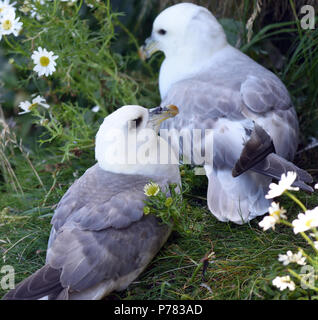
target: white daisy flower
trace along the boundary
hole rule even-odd
[[[281,179],[278,183],[279,184],[271,183],[269,186],[270,189],[268,193],[264,198],[269,199],[277,197],[281,195],[284,191],[289,190],[293,190],[297,191],[300,189],[297,187],[291,187],[294,182],[297,176],[296,172],[289,171],[287,174],[288,175],[282,174]]]
[[[318,189],[318,183],[316,184],[315,184],[314,188],[317,189]]]
[[[314,246],[318,251],[318,241],[314,241]]]
[[[315,208],[311,210],[307,210],[305,213],[301,213],[298,215],[298,219],[295,219],[292,223],[294,229],[293,229],[295,234],[306,231],[310,229],[318,226],[318,207]]]
[[[23,23],[19,21],[20,17],[16,18],[16,16],[15,11],[6,11],[5,10],[4,15],[1,16],[0,21],[0,41],[3,35],[8,35],[13,33],[16,36],[18,36],[20,31],[21,31]]]
[[[292,260],[291,262],[296,263],[299,265],[306,265],[306,257],[303,256],[301,251],[297,252],[299,253],[293,255]]]
[[[37,72],[39,76],[46,75],[44,76],[48,76],[50,75],[56,70],[55,65],[56,67],[56,63],[55,60],[59,57],[52,52],[52,51],[49,52],[45,49],[40,48],[42,47],[38,47],[37,51],[34,51],[31,57],[32,58],[34,63],[35,63],[35,66],[33,70]]]
[[[285,215],[286,211],[284,208],[279,206],[279,203],[273,202],[272,202],[270,207],[269,208],[269,212],[270,216],[272,216],[277,219],[277,222],[280,219],[287,219],[287,216]]]
[[[287,251],[286,255],[280,254],[279,255],[278,261],[282,262],[285,266],[289,264],[290,263],[296,263],[300,265],[306,265],[306,257],[302,256],[302,252],[300,250],[297,254],[293,254],[290,250],[288,251]]]
[[[260,227],[263,228],[264,231],[268,230],[270,228],[275,229],[275,224],[276,224],[278,220],[274,217],[269,215],[270,216],[265,216],[261,222],[259,224]]]
[[[15,12],[15,8],[14,6],[16,2],[15,2],[11,4],[10,5],[10,0],[0,0],[0,18],[6,14],[11,12]]]
[[[38,96],[32,100],[32,103],[31,103],[28,101],[21,102],[19,105],[19,109],[20,107],[23,111],[18,113],[19,115],[27,113],[29,113],[34,106],[35,108],[38,104],[39,105],[47,109],[50,107],[46,102],[46,101],[43,97],[39,96]]]
[[[281,277],[277,276],[272,282],[272,284],[278,288],[282,291],[286,289],[287,288],[292,291],[295,290],[295,284],[290,278],[290,276],[285,276]]]
[[[279,203],[273,202],[272,202],[270,207],[269,208],[269,215],[263,218],[263,219],[259,224],[259,226],[263,228],[264,231],[268,230],[270,228],[275,229],[275,224],[281,219],[287,219],[287,216],[285,215],[286,211],[282,206],[280,209]]]
[[[95,106],[91,109],[92,112],[97,113],[100,109],[101,108],[97,105]]]

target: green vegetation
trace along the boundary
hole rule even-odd
[[[75,179],[94,163],[94,136],[103,118],[118,107],[125,104],[138,104],[148,107],[156,106],[160,101],[157,85],[158,67],[163,55],[157,54],[146,63],[140,61],[137,52],[138,45],[149,35],[152,20],[158,12],[158,7],[149,7],[137,16],[138,4],[133,8],[132,1],[121,1],[121,9],[128,14],[117,13],[111,8],[110,1],[85,1],[94,5],[91,9],[82,0],[72,4],[59,1],[49,2],[45,5],[36,4],[40,20],[31,17],[28,7],[17,13],[23,23],[23,29],[19,36],[4,35],[0,43],[0,266],[10,264],[16,269],[16,283],[25,278],[44,264],[52,214],[58,201]],[[135,299],[317,299],[317,292],[301,289],[280,291],[271,284],[275,276],[288,274],[288,267],[278,261],[278,254],[285,254],[289,250],[296,252],[300,246],[314,256],[304,239],[280,223],[274,230],[263,231],[258,225],[262,217],[242,226],[217,221],[208,210],[206,203],[207,177],[195,176],[191,167],[181,167],[181,174],[185,190],[182,201],[182,215],[187,218],[186,232],[174,231],[164,247],[140,277],[123,292],[113,294],[112,298]],[[285,83],[291,94],[300,119],[301,148],[307,144],[309,137],[318,135],[318,26],[313,30],[302,30],[299,26],[294,1],[286,1],[291,13],[288,20],[281,19],[268,23],[261,10],[250,27],[244,28],[256,7],[257,1],[244,0],[239,7],[231,9],[236,20],[227,15],[221,20],[231,41],[254,59],[275,72]],[[56,71],[50,77],[40,77],[33,69],[32,54],[39,46],[58,55]],[[297,155],[297,164],[306,169],[317,179],[318,174],[317,163],[318,153],[314,148]],[[32,94],[44,97],[50,108],[35,106],[29,114],[17,115],[19,102],[33,99]],[[281,203],[287,211],[288,220],[293,221],[300,211],[299,207],[287,197],[281,197]],[[298,193],[296,193],[308,209],[318,205],[318,194]],[[96,104],[101,108],[98,112],[91,111]],[[16,6],[22,6],[24,1],[18,1]],[[0,298],[6,292],[0,288]]]

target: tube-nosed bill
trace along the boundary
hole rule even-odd
[[[145,40],[145,44],[140,47],[138,51],[139,57],[144,61],[152,56],[155,52],[159,51],[159,43],[152,37],[150,37]]]
[[[148,127],[152,127],[154,129],[159,133],[159,129],[162,122],[170,118],[172,118],[176,116],[179,112],[178,107],[174,105],[166,105],[168,106],[161,107],[161,106],[153,108],[149,110],[149,116],[148,123],[149,123]]]

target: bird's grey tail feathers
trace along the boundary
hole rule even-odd
[[[42,298],[46,296],[50,296],[50,298],[59,299],[59,295],[62,300],[65,296],[64,289],[61,285],[60,280],[61,271],[53,268],[48,265],[45,265],[40,269],[17,285],[14,289],[10,290],[3,298],[3,300],[36,300]]]
[[[236,163],[232,171],[233,177],[237,177],[249,169],[255,172],[280,180],[283,173],[287,173],[289,171],[293,171],[297,173],[297,178],[293,185],[294,187],[298,187],[306,191],[313,192],[313,189],[306,183],[312,183],[313,179],[307,172],[299,168],[291,162],[275,154],[275,150],[273,142],[271,138],[263,128],[255,123],[255,125],[249,139],[246,143],[242,151],[239,159]]]
[[[312,176],[305,171],[299,168],[291,162],[290,162],[283,158],[277,155],[272,153],[266,157],[263,161],[252,168],[251,170],[276,179],[280,180],[282,174],[285,173],[285,174],[289,171],[293,171],[297,173],[297,177],[293,185],[294,187],[298,187],[306,191],[313,192],[313,188],[306,184],[313,182]]]

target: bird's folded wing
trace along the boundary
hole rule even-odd
[[[61,276],[61,281],[64,287],[70,286],[73,290],[80,290],[106,279],[126,274],[138,268],[144,257],[150,254],[154,255],[162,244],[162,239],[166,239],[167,227],[161,227],[155,219],[143,217],[143,211],[145,196],[142,189],[151,178],[145,176],[116,174],[102,170],[96,165],[86,171],[84,175],[74,183],[60,201],[52,220],[54,230],[47,256],[47,263],[54,268],[63,270]],[[164,177],[161,182],[164,186],[167,182]]]
[[[102,292],[108,293],[114,290],[122,290],[144,269],[165,242],[171,231],[167,225],[158,223],[157,219],[154,215],[149,215],[134,223],[130,227],[119,230],[111,227],[105,230],[97,231],[82,230],[66,225],[60,228],[55,240],[48,251],[48,260],[46,265],[20,283],[5,295],[4,299],[15,300],[25,299],[29,300],[38,299],[48,295],[51,299],[68,299],[74,294],[82,293],[82,299],[91,299],[89,295],[85,295],[85,291],[103,282]]]
[[[179,113],[177,119],[169,119],[163,123],[163,125],[167,122],[182,123],[187,124],[193,121],[202,121],[194,124],[200,125],[198,128],[210,127],[210,121],[216,120],[220,117],[225,117],[231,120],[240,120],[246,118],[240,113],[242,101],[240,92],[236,89],[229,86],[223,86],[219,83],[214,85],[213,82],[201,80],[198,77],[180,81],[176,83],[171,87],[166,96],[162,101],[161,106],[174,103],[179,107]]]
[[[101,230],[109,227],[120,228],[127,228],[132,222],[140,220],[143,214],[143,209],[145,197],[143,190],[144,185],[149,182],[149,178],[143,176],[115,174],[103,170],[96,164],[85,172],[85,174],[75,181],[65,194],[59,203],[52,219],[52,223],[56,231],[66,223],[71,223],[78,228],[84,230]]]
[[[154,216],[143,216],[143,210],[145,198],[143,187],[152,179],[145,176],[116,174],[102,170],[99,166],[95,165],[86,171],[84,175],[75,182],[61,200],[52,219],[52,224],[56,231],[54,238],[47,254],[47,263],[54,268],[62,270],[61,281],[63,287],[81,291],[103,281],[120,278],[146,265],[157,252],[168,237],[170,230],[167,225],[161,225]],[[167,187],[167,178],[157,178],[158,185]]]
[[[117,229],[111,227],[105,230],[97,231],[88,231],[70,227],[65,225],[59,231],[56,238],[48,252],[48,264],[55,269],[61,270],[60,282],[63,288],[69,288],[70,292],[81,291],[89,288],[102,281],[113,280],[115,283],[123,277],[133,273],[137,270],[144,269],[149,262],[159,250],[167,238],[170,233],[169,227],[163,224],[159,224],[156,218],[150,215],[144,217],[140,220],[130,225],[129,228]]]
[[[50,265],[46,265],[38,270],[29,277],[25,279],[17,285],[14,289],[9,291],[3,298],[3,300],[24,300],[22,299],[31,300],[39,299],[48,295],[48,293],[55,296],[59,294],[63,289],[59,280],[60,278],[60,270],[55,269],[49,266]]]
[[[248,75],[246,79],[242,84],[240,90],[244,104],[252,111],[256,113],[264,113],[273,110],[285,110],[290,108],[292,104],[289,94],[286,88],[283,84],[278,78],[269,76],[265,77],[250,75]]]
[[[59,203],[52,221],[54,231],[51,235],[49,249],[48,247],[46,265],[35,274],[23,281],[8,297],[16,299],[23,298],[38,298],[44,295],[58,295],[62,293],[67,298],[69,294],[91,288],[103,281],[111,281],[113,290],[127,284],[127,279],[123,284],[121,279],[131,274],[133,279],[144,269],[167,239],[172,229],[165,224],[161,224],[154,215],[144,216],[143,211],[145,196],[143,192],[144,185],[149,181],[149,177],[134,176],[114,174],[102,170],[96,165],[87,170],[85,174],[72,185]],[[159,185],[167,185],[167,178],[158,179]]]
[[[261,114],[270,111],[286,110],[292,107],[292,103],[288,91],[282,82],[273,74],[259,66],[255,69],[253,74],[240,75],[230,71],[222,73],[218,76],[213,69],[198,74],[194,77],[177,82],[171,87],[165,97],[162,101],[161,105],[174,104],[179,106],[182,113],[186,112],[190,119],[196,115],[202,119],[217,118],[221,117],[225,117],[230,120],[239,120],[245,118],[244,107],[261,116]],[[180,121],[180,112],[178,118],[167,121],[172,122]],[[243,72],[247,72],[246,71],[242,65]],[[247,65],[246,69],[249,69]]]
[[[180,130],[184,128],[205,129],[212,129],[214,137],[214,165],[218,166],[218,162],[233,167],[241,155],[242,147],[248,139],[254,127],[253,121],[265,121],[273,111],[277,121],[281,120],[281,125],[286,127],[285,133],[291,131],[290,138],[297,136],[298,129],[297,120],[288,92],[280,80],[265,69],[264,75],[257,69],[255,75],[248,75],[242,79],[235,79],[237,74],[233,73],[233,78],[213,78],[212,71],[210,76],[205,73],[192,78],[175,83],[170,89],[161,104],[176,104],[179,108],[179,114],[176,119],[164,121],[163,127],[168,129],[175,128]],[[291,141],[283,148],[289,148],[291,155],[297,146],[297,141]],[[276,131],[267,132],[275,142],[282,137],[275,137]],[[267,120],[270,124],[271,119]]]

